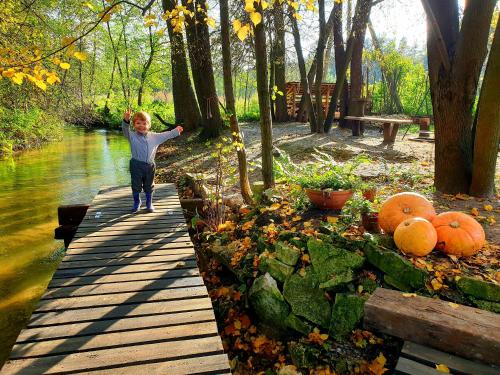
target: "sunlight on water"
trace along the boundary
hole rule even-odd
[[[34,304],[44,291],[62,255],[62,241],[53,240],[54,229],[57,225],[57,206],[65,204],[89,203],[102,185],[120,185],[129,183],[128,167],[129,153],[128,141],[119,133],[101,130],[91,131],[69,127],[64,130],[65,137],[62,141],[50,144],[39,150],[30,151],[0,161],[0,365],[7,358],[12,344],[28,318]]]

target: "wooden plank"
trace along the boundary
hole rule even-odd
[[[188,277],[169,279],[160,279],[137,281],[126,281],[119,283],[92,284],[79,286],[65,286],[53,288],[49,288],[42,299],[65,297],[72,297],[94,295],[107,294],[121,292],[133,292],[153,290],[160,290],[185,287],[200,286],[204,285],[203,280],[198,276]]]
[[[11,359],[17,359],[29,357],[34,357],[50,355],[51,356],[71,352],[72,356],[76,353],[92,350],[102,350],[111,347],[131,345],[153,341],[171,341],[167,345],[175,346],[179,341],[196,339],[202,337],[212,337],[216,335],[217,331],[216,322],[212,322],[196,323],[185,325],[148,328],[118,332],[110,332],[103,334],[87,336],[78,336],[37,342],[34,346],[33,343],[21,343],[14,346],[11,353]]]
[[[203,297],[208,295],[206,287],[202,286],[188,287],[164,290],[154,290],[135,292],[123,292],[111,294],[73,297],[50,299],[44,299],[40,300],[36,310],[38,312],[62,310],[103,306],[107,306],[146,302],[151,302],[176,300]]]
[[[460,305],[456,308],[452,307],[445,301],[420,296],[405,298],[401,292],[382,288],[378,288],[365,304],[364,325],[368,330],[375,330],[411,341],[465,357],[500,366],[500,315],[490,312],[466,306]]]
[[[97,236],[87,235],[74,240],[71,242],[74,244],[85,242],[96,242],[118,240],[150,240],[162,238],[179,237],[183,236],[189,239],[189,236],[185,228],[179,227],[177,228],[173,228],[170,230],[157,230],[152,233],[147,233],[141,232],[131,233],[129,232],[122,235],[117,235],[106,233]]]
[[[66,254],[73,255],[79,255],[102,254],[113,253],[118,255],[122,254],[125,256],[130,253],[135,254],[138,256],[142,256],[153,253],[156,251],[165,250],[165,252],[177,253],[182,253],[186,252],[186,249],[192,249],[194,252],[193,245],[189,242],[185,241],[185,242],[168,243],[149,245],[145,246],[141,245],[127,246],[122,245],[118,246],[87,248],[71,248],[67,250]]]
[[[354,116],[345,116],[345,119],[350,120],[354,120],[366,122],[390,123],[397,124],[409,124],[413,123],[413,121],[408,119],[386,118],[380,117],[362,116],[364,117]]]
[[[193,311],[203,309],[212,308],[211,301],[207,298],[196,298],[188,300],[182,300],[164,301],[144,303],[135,303],[118,306],[109,306],[62,311],[48,312],[39,313],[35,311],[27,327],[31,327],[64,324],[78,322],[82,322],[102,320],[108,320],[136,316],[145,316],[186,311]]]
[[[196,261],[195,256],[192,252],[191,254],[174,254],[163,256],[131,258],[123,258],[111,259],[97,260],[95,259],[87,261],[69,261],[61,262],[58,269],[90,268],[114,266],[120,266],[136,264],[149,264],[163,262],[175,262]]]
[[[91,370],[99,370],[100,368],[119,367],[126,365],[133,365],[143,361],[155,361],[173,359],[180,357],[194,356],[211,353],[216,354],[222,353],[222,345],[219,337],[210,337],[174,342],[166,342],[148,343],[140,345],[129,345],[102,350],[92,350],[83,352],[42,357],[27,358],[18,360],[9,361],[4,367],[2,371],[6,374],[17,374],[21,373],[26,374],[59,373],[77,372]]]
[[[96,221],[92,222],[88,220],[83,222],[79,225],[79,229],[89,229],[98,230],[102,228],[108,228],[112,227],[123,228],[128,227],[145,228],[150,226],[154,226],[170,224],[179,223],[185,223],[185,219],[183,215],[176,216],[169,216],[164,218],[147,221],[137,221],[129,220],[119,221],[115,220],[107,221]]]
[[[186,230],[186,223],[170,222],[165,224],[155,224],[140,226],[113,226],[101,228],[93,228],[89,227],[85,228],[80,228],[75,235],[75,237],[91,236],[114,235],[119,235],[141,233],[157,233],[163,231],[172,231],[179,228]]]
[[[191,311],[169,314],[160,314],[148,316],[130,317],[122,319],[93,321],[89,322],[71,322],[67,324],[61,324],[48,327],[41,327],[29,328],[22,331],[17,340],[18,343],[42,341],[50,339],[81,336],[89,336],[107,333],[155,327],[161,327],[188,324],[195,322],[201,322],[216,321],[212,309],[204,309],[206,310]]]
[[[78,248],[81,249],[85,248],[108,247],[117,247],[122,245],[126,245],[125,249],[126,248],[133,249],[133,245],[146,246],[153,246],[162,244],[175,243],[183,243],[190,240],[190,236],[182,232],[180,236],[174,235],[163,236],[158,238],[140,239],[113,239],[103,240],[105,239],[89,240],[85,241],[81,240],[73,242],[70,244],[69,248],[74,249]]]
[[[395,371],[395,374],[400,375],[443,375],[443,373],[438,371],[434,368],[405,358],[399,358]]]
[[[167,279],[169,280],[174,278],[195,276],[199,275],[199,271],[197,268],[173,269],[166,273],[165,271],[144,272],[120,274],[108,275],[102,275],[84,276],[69,278],[54,279],[50,282],[49,287],[50,288],[65,286],[75,286],[109,284],[109,283],[116,284],[128,281],[142,281]]]
[[[452,373],[458,373],[474,375],[496,375],[500,374],[500,368],[494,366],[490,366],[469,360],[425,346],[414,343],[406,340],[402,349],[401,355],[407,358],[427,365],[444,364],[450,369]]]
[[[143,260],[149,262],[155,259],[159,261],[164,261],[181,260],[188,255],[195,255],[194,249],[190,248],[179,249],[174,252],[170,252],[167,250],[155,250],[143,253],[142,255],[138,252],[119,252],[99,254],[89,254],[79,255],[67,254],[62,260],[59,267],[64,267],[68,263],[99,261],[105,260],[132,259],[130,260],[136,259],[139,263]]]
[[[107,275],[129,273],[160,271],[167,272],[173,269],[197,268],[196,261],[190,260],[178,262],[179,263],[163,262],[133,265],[114,266],[94,267],[77,268],[67,269],[61,269],[56,271],[53,278],[65,278],[79,276],[90,276]]]

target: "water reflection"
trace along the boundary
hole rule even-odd
[[[62,242],[53,240],[53,230],[57,224],[57,207],[62,204],[89,203],[101,185],[123,185],[129,182],[128,167],[129,152],[127,140],[120,133],[101,130],[91,131],[70,127],[64,129],[64,139],[38,150],[29,151],[4,160],[0,160],[0,365],[5,360],[12,344],[30,313],[33,304],[43,292],[60,259]]]

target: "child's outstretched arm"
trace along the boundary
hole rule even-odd
[[[130,124],[131,110],[132,109],[128,108],[127,109],[124,113],[122,123],[122,131],[125,137],[129,138],[130,134]]]
[[[159,145],[159,144],[163,143],[168,140],[179,136],[183,132],[183,128],[180,126],[178,126],[172,130],[159,133],[151,133],[154,137],[155,143]]]

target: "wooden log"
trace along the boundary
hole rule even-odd
[[[379,287],[365,304],[364,324],[366,329],[376,330],[384,333],[464,357],[496,365],[500,365],[500,315],[490,312],[466,306],[451,304],[445,301],[419,296],[404,297],[404,293]]]

